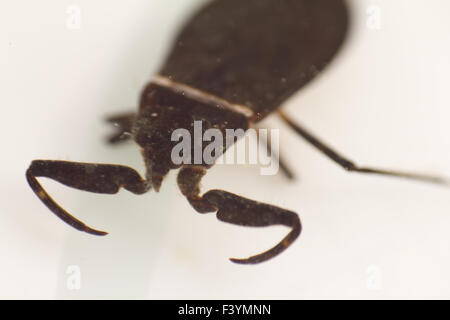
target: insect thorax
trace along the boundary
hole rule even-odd
[[[179,134],[191,136],[191,159],[195,158],[196,143],[200,142],[202,151],[212,142],[203,140],[205,134],[212,129],[220,133],[225,137],[228,130],[240,130],[245,132],[250,125],[246,114],[206,99],[198,99],[188,94],[184,91],[176,90],[159,84],[151,83],[146,86],[142,94],[139,111],[133,130],[133,135],[136,142],[143,148],[145,156],[151,163],[152,168],[164,174],[170,169],[180,168],[180,163],[175,163],[171,157],[173,148],[180,142]],[[212,163],[201,162],[207,167]],[[226,150],[225,139],[222,150]]]

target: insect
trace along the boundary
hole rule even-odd
[[[289,227],[290,231],[276,246],[262,253],[243,259],[231,258],[232,262],[243,264],[255,264],[268,260],[281,253],[293,243],[301,232],[302,226],[299,217],[295,212],[255,201],[221,190],[211,190],[201,195],[200,181],[212,165],[204,163],[198,164],[175,164],[170,157],[174,144],[170,136],[175,129],[184,128],[193,134],[193,121],[202,121],[204,130],[218,127],[223,133],[227,129],[241,129],[246,130],[271,113],[277,113],[286,124],[326,156],[348,171],[394,176],[440,183],[445,182],[437,177],[372,168],[360,167],[328,146],[280,110],[282,104],[324,69],[340,49],[348,33],[350,17],[344,0],[214,0],[205,5],[191,18],[180,32],[166,61],[158,73],[143,90],[138,113],[124,114],[108,119],[120,129],[109,141],[113,143],[133,139],[140,146],[146,168],[146,177],[141,177],[134,169],[120,165],[80,163],[63,161],[37,160],[32,162],[26,173],[26,177],[31,188],[44,204],[58,217],[76,229],[93,235],[102,236],[108,234],[90,227],[67,212],[52,199],[36,179],[44,176],[76,189],[103,194],[115,194],[122,188],[136,194],[143,194],[153,189],[158,192],[164,178],[170,170],[179,169],[177,182],[182,193],[197,212],[203,214],[216,212],[220,221],[242,226],[259,227],[282,225]]]

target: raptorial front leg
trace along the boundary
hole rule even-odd
[[[57,216],[65,222],[76,229],[90,234],[102,236],[107,234],[106,232],[93,229],[74,217],[57,204],[48,194],[41,185],[36,178],[41,177],[45,177],[59,182],[67,186],[77,189],[96,193],[107,194],[116,194],[122,187],[131,192],[137,194],[142,194],[146,192],[150,189],[150,185],[146,180],[142,179],[136,171],[128,167],[116,165],[80,163],[61,161],[39,160],[34,160],[31,164],[26,173],[27,181],[34,192],[45,205]]]
[[[117,133],[113,134],[108,138],[108,142],[112,144],[116,144],[122,142],[130,140],[132,136],[131,134],[132,130],[136,117],[136,113],[132,112],[128,112],[130,113],[126,113],[114,116],[109,117],[105,120],[118,128]]]
[[[200,189],[199,184],[206,171],[205,167],[199,166],[185,166],[180,171],[178,178],[178,184],[182,192],[194,208],[200,213],[217,212],[217,218],[221,221],[241,226],[258,227],[263,227],[277,225],[283,225],[292,229],[285,238],[274,247],[262,253],[243,259],[230,258],[231,262],[242,264],[257,264],[268,260],[278,255],[290,246],[301,233],[301,224],[298,215],[294,212],[274,206],[258,202],[221,190],[210,190],[200,197]]]

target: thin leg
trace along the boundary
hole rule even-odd
[[[122,187],[127,190],[136,194],[142,194],[146,192],[150,189],[150,184],[143,180],[136,171],[128,167],[116,165],[98,164],[79,163],[60,161],[36,160],[31,163],[26,173],[26,177],[29,184],[34,192],[47,207],[57,216],[65,222],[78,230],[100,236],[105,235],[108,233],[93,229],[74,217],[57,204],[48,194],[41,185],[36,178],[39,177],[46,177],[57,181],[67,186],[77,189],[96,193],[109,194],[116,194]]]
[[[298,215],[294,212],[244,198],[234,194],[221,190],[213,190],[209,191],[202,196],[199,195],[200,191],[199,184],[201,179],[206,172],[206,168],[199,166],[185,166],[180,171],[178,178],[178,184],[182,192],[187,198],[193,207],[200,213],[217,212],[217,218],[221,221],[242,226],[259,227],[263,227],[275,225],[282,225],[292,228],[289,234],[279,243],[274,247],[260,254],[255,255],[245,259],[239,259],[231,258],[231,262],[242,264],[257,264],[268,260],[278,255],[290,246],[300,234],[301,230],[301,224]]]
[[[127,113],[119,115],[110,117],[105,120],[110,123],[111,123],[118,128],[117,132],[108,138],[108,142],[112,144],[117,144],[117,143],[126,141],[131,139],[131,134],[132,130],[136,117],[136,113]]]
[[[284,121],[295,131],[325,155],[332,160],[348,171],[364,173],[385,175],[416,180],[439,184],[448,184],[448,181],[441,177],[435,176],[390,170],[377,169],[377,168],[360,167],[329,147],[297,123],[294,123],[287,115],[280,111],[279,114]]]
[[[268,155],[272,157],[273,159],[279,163],[280,167],[280,168],[283,173],[289,180],[293,180],[295,179],[295,175],[283,159],[280,154],[272,154],[271,149],[272,151],[270,138],[266,139],[259,134],[257,136],[259,145],[261,140],[267,148],[268,152]]]

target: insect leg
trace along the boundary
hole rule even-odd
[[[111,116],[105,120],[117,127],[118,131],[107,139],[109,143],[114,144],[121,142],[127,141],[127,140],[131,139],[131,134],[132,128],[136,118],[136,113],[126,113],[115,116]]]
[[[199,184],[201,179],[206,172],[206,168],[199,166],[185,166],[180,171],[178,175],[178,184],[182,192],[187,198],[193,207],[200,213],[217,212],[217,218],[221,221],[242,226],[259,227],[263,227],[275,225],[283,225],[291,228],[291,230],[285,238],[274,247],[262,253],[243,259],[230,258],[231,262],[242,264],[257,264],[269,260],[282,252],[292,244],[299,235],[301,231],[301,224],[298,215],[294,212],[270,205],[247,199],[237,195],[221,190],[212,190],[207,192],[202,196],[199,195],[200,191]]]
[[[142,194],[146,192],[150,189],[150,185],[147,181],[142,179],[136,171],[128,167],[116,165],[80,163],[60,161],[40,160],[35,160],[31,164],[26,173],[27,181],[34,192],[45,205],[57,216],[62,220],[76,229],[81,231],[100,236],[105,235],[108,233],[93,229],[74,217],[57,204],[48,194],[41,185],[36,178],[39,177],[46,177],[57,181],[67,186],[81,190],[97,193],[108,194],[116,194],[122,186],[127,190],[136,194]]]
[[[384,175],[397,177],[410,179],[439,184],[448,184],[448,181],[441,177],[436,176],[391,170],[385,170],[381,169],[357,166],[355,163],[332,149],[297,123],[294,123],[287,115],[280,111],[279,114],[284,121],[296,132],[325,155],[332,160],[348,171],[353,172]]]
[[[281,156],[281,155],[276,153],[272,154],[271,150],[272,151],[270,138],[268,139],[267,139],[259,134],[259,130],[257,130],[257,133],[258,143],[260,146],[261,142],[266,146],[269,154],[275,161],[278,161],[280,168],[283,173],[289,180],[293,180],[295,179],[295,175],[293,172],[286,163]]]

